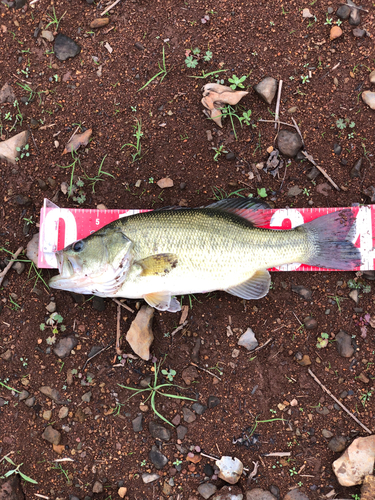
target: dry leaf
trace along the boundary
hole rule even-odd
[[[92,133],[92,129],[89,129],[84,132],[83,133],[74,135],[72,139],[67,143],[63,152],[63,154],[74,151],[78,150],[80,146],[84,146],[88,144],[90,137]]]
[[[230,87],[213,83],[208,83],[202,87],[203,93],[203,97],[201,101],[205,108],[209,110],[209,112],[204,110],[205,115],[216,123],[220,127],[222,127],[221,119],[222,113],[220,109],[224,107],[224,104],[235,105],[249,92],[245,91],[233,91]]]
[[[189,306],[185,305],[184,304],[181,308],[181,316],[179,321],[179,325],[183,324],[186,320],[189,312]]]
[[[202,87],[203,95],[208,95],[210,91],[216,92],[217,93],[221,93],[225,91],[233,92],[232,91],[231,87],[215,83],[208,83]]]
[[[29,136],[29,131],[24,131],[18,134],[5,141],[0,142],[0,158],[6,160],[11,163],[15,164],[19,153],[17,150],[17,147],[21,149],[27,144]]]
[[[174,183],[172,179],[168,178],[161,178],[157,183],[158,187],[162,189],[173,187]]]

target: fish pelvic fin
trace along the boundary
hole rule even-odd
[[[313,244],[315,250],[305,263],[309,265],[328,269],[353,270],[359,267],[362,262],[361,253],[359,249],[355,247],[351,240],[355,231],[355,216],[350,209],[345,209],[318,218],[295,229],[306,231],[309,239]]]
[[[178,260],[177,254],[169,253],[163,253],[150,256],[136,262],[136,263],[142,267],[142,271],[140,276],[164,276],[177,266]]]
[[[244,282],[229,288],[225,290],[226,292],[243,299],[259,299],[263,297],[268,293],[271,281],[270,275],[268,271],[264,269],[262,269],[255,272],[251,277],[251,278]]]
[[[265,202],[258,199],[241,198],[239,199],[224,199],[214,203],[206,207],[208,209],[214,209],[237,215],[245,219],[255,227],[266,226],[269,222],[272,215],[270,211],[269,212],[270,206]]]
[[[160,311],[177,312],[181,310],[180,304],[175,297],[171,297],[171,293],[167,292],[156,292],[154,293],[147,294],[143,296],[144,300],[152,307]]]

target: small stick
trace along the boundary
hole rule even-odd
[[[56,462],[58,463],[61,462],[74,462],[74,460],[68,457],[64,457],[66,458],[56,459],[53,461]]]
[[[19,254],[23,251],[23,247],[19,247],[16,252],[12,256],[10,261],[3,271],[0,274],[0,287],[2,283],[4,278],[9,270],[12,266],[14,262],[17,258]]]
[[[312,377],[321,387],[345,412],[363,428],[367,433],[372,434],[372,432],[363,424],[336,398],[320,381],[315,375],[310,368],[309,370],[308,368],[308,372]]]
[[[37,155],[39,155],[39,151],[34,138],[32,131],[29,125],[28,128],[28,129],[33,141],[33,143],[37,153]]]
[[[217,375],[204,368],[203,368],[192,362],[190,364],[195,367],[207,373],[216,378],[220,381],[221,381],[221,378],[217,376]]]
[[[271,339],[268,339],[265,343],[260,346],[256,347],[252,352],[254,352],[258,351],[262,349],[270,343],[273,339],[274,338],[269,338]]]
[[[279,121],[279,116],[280,104],[282,88],[283,84],[283,80],[281,80],[279,81],[278,92],[277,101],[276,105],[275,114],[275,129],[277,128]]]
[[[68,144],[70,143],[72,139],[75,135],[79,129],[80,127],[80,125],[78,125],[76,129],[68,141],[67,145]]]
[[[258,472],[259,463],[258,461],[254,462],[253,460],[253,463],[254,467],[252,472],[250,472],[250,473],[247,480],[247,485],[249,486],[250,484],[252,479],[256,476]]]
[[[181,330],[187,325],[188,321],[186,319],[183,324],[182,324],[178,327],[174,329],[171,333],[171,337],[172,337],[178,332]]]
[[[106,8],[101,14],[101,16],[105,15],[106,13],[118,4],[121,0],[116,0],[116,1]]]
[[[35,493],[34,494],[35,496],[39,498],[46,499],[44,500],[49,500],[50,497],[43,495]],[[39,0],[34,0],[34,2],[37,1]],[[30,4],[31,5],[33,2],[30,3]]]
[[[360,6],[345,4],[347,5],[351,8],[358,9],[356,10],[361,10],[367,13],[369,12],[369,11]]]
[[[112,299],[117,305],[121,306],[127,310],[132,313],[136,312],[135,311],[125,304],[124,304],[118,300],[114,298]]]
[[[29,5],[33,5],[35,3],[39,1],[40,0],[32,0]],[[44,498],[48,498],[50,497],[46,497]]]
[[[304,140],[300,130],[298,126],[298,125],[293,117],[292,116],[292,120],[295,127],[297,131],[300,136],[303,146],[305,147]]]
[[[120,348],[120,333],[121,333],[120,329],[121,311],[121,307],[122,306],[118,305],[117,314],[117,326],[116,345],[116,350],[117,354],[121,356],[123,354],[121,349]]]
[[[274,452],[266,454],[265,454],[262,456],[269,457],[274,457],[274,456],[278,457],[282,457],[291,456],[291,452]]]
[[[330,183],[334,186],[336,190],[340,191],[340,189],[326,172],[324,169],[317,164],[316,163],[311,155],[309,155],[306,151],[302,151],[302,154],[319,170]]]
[[[275,123],[275,120],[270,120],[262,119],[257,120],[260,122]],[[284,122],[280,122],[280,121],[277,123],[284,125],[294,128],[295,128],[295,126],[291,124]]]
[[[303,323],[302,323],[294,312],[293,310],[292,312],[293,314],[297,320],[300,325],[302,326]]]
[[[100,354],[106,350],[110,348],[114,341],[112,339],[111,342],[106,346],[101,349],[93,355],[87,359],[82,369],[82,371],[84,371],[88,362],[92,360],[92,359]],[[73,330],[74,332],[74,329]]]

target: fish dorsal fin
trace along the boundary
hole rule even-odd
[[[172,253],[162,253],[160,254],[152,255],[136,262],[136,263],[142,267],[142,271],[140,276],[164,276],[177,266],[178,260],[177,255]]]
[[[246,219],[256,227],[266,225],[270,222],[271,214],[269,211],[270,207],[265,201],[257,199],[240,198],[242,199],[223,199],[208,206],[205,208],[220,210],[229,213],[235,214]]]
[[[259,299],[263,297],[268,293],[270,285],[271,279],[269,272],[264,269],[256,271],[252,277],[246,281],[238,285],[229,288],[224,291],[244,299]]]
[[[147,294],[143,296],[144,300],[151,306],[161,311],[176,312],[181,310],[180,304],[175,297],[171,297],[171,293],[167,292],[155,292],[153,293]]]

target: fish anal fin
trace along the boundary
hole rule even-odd
[[[247,220],[255,227],[264,226],[269,223],[272,215],[270,211],[270,206],[264,201],[257,199],[239,198],[241,199],[224,199],[207,206],[208,209],[214,209],[237,215]]]
[[[177,255],[170,253],[162,253],[160,254],[152,255],[136,262],[136,263],[142,267],[142,271],[140,276],[164,276],[177,266],[178,260]]]
[[[143,296],[144,300],[152,307],[158,310],[162,311],[177,312],[181,310],[180,304],[175,297],[171,297],[171,294],[168,292],[156,292],[148,294]]]
[[[264,269],[262,269],[255,272],[251,277],[251,278],[244,282],[229,288],[224,291],[244,299],[259,299],[263,297],[268,293],[270,285],[271,279],[269,272]]]

